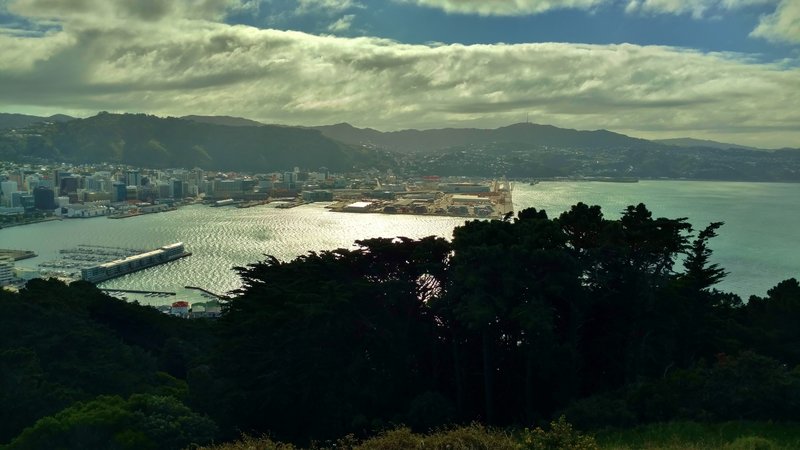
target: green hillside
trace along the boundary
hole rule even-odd
[[[297,166],[309,168],[327,167],[333,170],[346,170],[356,167],[380,166],[387,163],[372,151],[368,151],[334,141],[313,130],[279,126],[235,127],[197,122],[176,118],[161,118],[149,115],[100,113],[96,116],[62,123],[49,123],[6,134],[0,139],[0,157],[7,159],[33,158],[78,163],[120,163],[146,167],[198,167],[214,170],[239,170],[258,171],[281,170]]]

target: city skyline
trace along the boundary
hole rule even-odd
[[[44,115],[62,113],[85,117],[102,110],[177,116],[191,114],[240,116],[269,123],[313,125],[346,121],[358,126],[389,130],[408,128],[471,127],[489,128],[526,121],[580,129],[607,129],[633,136],[655,139],[686,136],[767,148],[798,147],[800,114],[793,105],[800,103],[798,4],[789,0],[617,1],[606,0],[461,2],[440,0],[372,2],[350,0],[254,1],[221,0],[161,2],[0,0],[0,99],[0,111]]]

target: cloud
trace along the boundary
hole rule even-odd
[[[623,6],[628,13],[660,14],[690,14],[696,18],[703,17],[707,11],[728,11],[756,5],[775,4],[781,0],[490,0],[394,0],[399,2],[412,3],[421,6],[440,9],[449,13],[474,14],[489,16],[520,16],[544,13],[552,10],[567,9],[581,9],[586,10],[607,7]]]
[[[317,12],[321,11],[335,14],[358,8],[364,8],[364,5],[357,1],[353,0],[297,0],[298,6],[296,12],[301,14],[315,11]]]
[[[343,16],[339,19],[331,24],[328,28],[328,31],[334,32],[340,32],[347,31],[351,28],[355,15],[351,14]]]
[[[537,14],[556,9],[587,9],[609,2],[609,0],[483,0],[395,0],[400,2],[411,3],[421,6],[440,9],[450,13],[506,16],[528,15]]]
[[[227,25],[210,20],[177,18],[167,21],[134,12],[112,13],[138,18],[125,20],[125,27],[108,25],[108,11],[64,17],[61,29],[36,37],[0,34],[0,105],[20,105],[54,112],[83,110],[88,114],[99,110],[147,112],[163,115],[206,114],[243,116],[271,123],[314,124],[348,121],[358,125],[387,129],[456,126],[495,126],[519,121],[528,113],[538,122],[583,129],[605,128],[645,136],[690,135],[767,146],[799,145],[800,141],[800,68],[753,62],[742,55],[709,53],[669,47],[626,45],[592,45],[557,43],[502,45],[410,45],[377,38],[348,38]]]
[[[800,0],[491,0],[394,0],[403,3],[410,3],[420,6],[439,9],[448,13],[467,14],[475,14],[485,16],[523,16],[534,15],[562,9],[596,10],[602,8],[622,7],[629,15],[659,15],[663,14],[678,15],[689,14],[695,19],[699,19],[756,6],[777,5],[774,13],[762,17],[758,26],[750,35],[776,42],[800,43]]]
[[[672,14],[676,15],[689,14],[694,18],[698,19],[709,16],[712,13],[726,13],[737,10],[754,6],[763,5],[771,5],[776,4],[781,0],[629,0],[624,11],[628,13],[655,14]]]
[[[762,38],[772,41],[796,43],[800,43],[800,3],[796,0],[783,0],[778,7],[774,14],[767,15],[762,17],[758,26],[750,35]]]
[[[240,7],[244,4],[251,3],[237,0],[177,0],[173,1],[151,0],[10,0],[8,4],[8,10],[13,13],[33,19],[55,19],[66,22],[79,21],[98,18],[143,21],[157,21],[176,18],[191,19],[209,19],[213,20],[222,18],[230,8]]]

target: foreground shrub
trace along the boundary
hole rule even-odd
[[[400,428],[388,431],[349,447],[346,442],[341,441],[337,448],[349,448],[353,450],[403,450],[408,449],[431,450],[475,450],[480,449],[517,450],[519,447],[515,439],[502,431],[490,429],[478,424],[441,430],[427,434],[415,434],[408,428]]]
[[[329,444],[314,444],[311,448],[315,450],[335,449],[340,450],[551,450],[599,450],[594,438],[576,432],[563,416],[558,421],[552,422],[548,431],[538,428],[531,430],[527,429],[517,436],[501,430],[489,428],[479,424],[443,429],[426,434],[419,434],[406,427],[385,431],[371,438],[361,441],[351,435]],[[265,437],[258,439],[246,437],[237,442],[214,447],[207,450],[300,450],[294,446],[277,442]]]
[[[101,396],[89,402],[75,404],[54,415],[40,419],[34,426],[26,429],[7,446],[7,450],[46,449],[77,450],[106,448],[123,450],[170,449],[178,450],[193,444],[203,444],[211,442],[217,431],[216,425],[209,419],[199,415],[175,398],[140,394],[134,394],[127,400],[117,396]]]
[[[599,448],[594,438],[583,434],[575,430],[570,423],[567,422],[565,417],[561,416],[557,421],[551,422],[549,431],[546,431],[539,427],[532,430],[526,429],[522,435],[522,439],[523,448],[530,450],[598,450]]]
[[[749,436],[738,438],[724,447],[725,450],[772,450],[778,447],[771,441],[765,438],[754,436]]]

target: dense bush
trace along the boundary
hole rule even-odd
[[[104,396],[85,403],[77,403],[54,415],[38,420],[34,426],[26,429],[7,446],[8,450],[31,450],[51,448],[66,450],[102,449],[137,450],[157,449],[170,450],[179,450],[191,444],[209,443],[217,433],[216,426],[212,421],[195,413],[174,398],[136,394],[125,400],[117,396]]]

